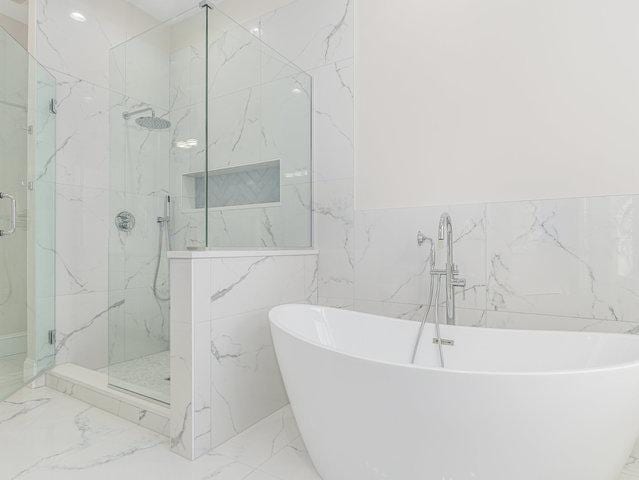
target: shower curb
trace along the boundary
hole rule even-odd
[[[108,387],[108,377],[103,373],[92,370],[73,364],[61,364],[46,373],[45,380],[46,386],[81,401],[143,427],[168,437],[170,430],[170,408]]]

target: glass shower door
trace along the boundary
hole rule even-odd
[[[55,182],[55,123],[52,112],[48,107],[55,94],[55,80],[9,35],[0,28],[0,400],[14,392],[52,363],[54,356],[54,284]]]

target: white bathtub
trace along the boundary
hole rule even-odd
[[[312,460],[323,480],[616,480],[639,433],[639,337],[627,335],[501,330],[442,326],[442,336],[455,342],[454,346],[443,347],[447,369],[438,368],[436,349],[432,342],[433,329],[426,328],[417,367],[408,363],[418,323],[309,305],[284,305],[270,311],[273,341],[291,404]]]

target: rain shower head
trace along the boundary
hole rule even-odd
[[[136,123],[140,126],[147,129],[154,130],[159,130],[168,129],[171,125],[170,121],[151,115],[153,116],[148,116],[140,117],[136,119]]]
[[[131,112],[124,112],[123,117],[126,121],[137,115],[148,112],[152,112],[150,116],[143,116],[137,117],[135,121],[140,127],[145,128],[151,130],[162,130],[167,129],[171,126],[171,122],[165,119],[156,116],[155,111],[151,107],[147,107],[142,109]]]

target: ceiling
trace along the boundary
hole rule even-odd
[[[129,3],[134,5],[159,21],[163,21],[173,17],[185,11],[198,5],[200,0],[127,0]]]

